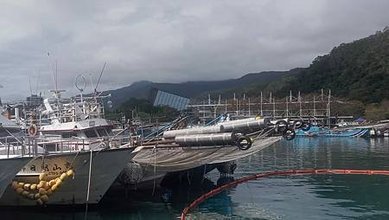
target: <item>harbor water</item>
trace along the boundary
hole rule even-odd
[[[0,208],[1,219],[56,219],[60,220],[75,219],[89,219],[93,220],[118,219],[177,219],[185,206],[198,197],[219,185],[237,178],[265,171],[310,168],[369,169],[378,169],[389,170],[389,139],[337,138],[297,138],[292,141],[282,141],[254,155],[237,161],[238,166],[233,177],[220,177],[218,172],[214,170],[201,179],[193,179],[189,176],[184,176],[182,180],[162,189],[139,192],[111,190],[103,199],[101,204],[96,207],[89,207],[87,214],[83,208],[62,208],[16,209]],[[191,219],[389,219],[389,176],[345,175],[310,175],[308,176],[286,176],[255,180],[241,184],[214,197],[207,200],[189,214]]]

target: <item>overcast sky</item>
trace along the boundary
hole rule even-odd
[[[0,39],[0,96],[3,101],[19,99],[32,93],[44,92],[55,87],[53,74],[57,61],[58,87],[75,94],[74,80],[78,74],[84,74],[88,80],[87,91],[92,91],[104,62],[108,62],[101,81],[100,90],[123,87],[140,80],[149,80],[157,82],[180,82],[192,80],[214,80],[240,77],[246,73],[270,70],[287,70],[291,68],[308,66],[316,56],[328,53],[334,46],[368,36],[389,25],[389,0],[291,0],[215,1],[205,0],[181,1],[144,0],[134,1],[63,1],[1,0]]]

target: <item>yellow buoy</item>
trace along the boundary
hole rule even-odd
[[[19,187],[23,188],[24,184],[23,182],[19,182],[18,185]]]
[[[56,185],[60,186],[59,185],[63,182],[62,181],[61,179],[57,179],[56,182],[55,186]]]
[[[48,192],[43,188],[40,188],[39,190],[39,194],[44,195]]]
[[[48,202],[49,199],[47,195],[43,195],[43,197],[42,195],[40,199],[45,203]]]
[[[47,190],[51,187],[50,186],[48,182],[45,182],[43,186],[44,189]]]
[[[54,184],[55,186],[56,180],[54,179],[49,181],[49,185],[51,188]]]
[[[16,191],[18,194],[22,194],[23,191],[25,191],[21,188],[17,188]]]
[[[28,191],[23,191],[22,194],[24,197],[28,197],[29,193]]]
[[[41,173],[39,176],[39,180],[41,181],[45,181],[47,177],[47,174],[45,173]]]
[[[37,184],[37,188],[38,190],[43,187],[43,185],[45,181],[41,181]]]
[[[43,205],[43,202],[40,198],[36,200],[37,202],[37,204],[42,205]]]
[[[62,173],[60,177],[60,181],[61,179],[62,181],[66,179],[67,175],[66,173]]]
[[[73,170],[71,169],[67,171],[66,174],[68,177],[75,175],[74,174]]]
[[[58,185],[53,185],[51,188],[52,192],[53,192],[57,189]]]
[[[29,195],[28,193],[28,198],[32,200],[34,199],[35,195],[34,193],[30,193]]]
[[[30,189],[32,190],[36,190],[37,188],[37,184],[31,184]]]
[[[25,190],[29,190],[31,185],[32,184],[27,183],[26,184],[25,183],[23,187]]]
[[[18,187],[18,183],[15,181],[13,181],[11,185],[14,190],[16,190]]]

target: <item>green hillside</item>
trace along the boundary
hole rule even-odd
[[[334,95],[340,97],[344,97],[353,100],[358,100],[364,103],[378,103],[385,99],[389,99],[389,30],[387,27],[384,31],[380,31],[373,35],[347,44],[342,44],[335,48],[327,55],[317,57],[308,68],[302,69],[300,73],[289,79],[285,78],[281,81],[272,83],[268,88],[276,88],[278,96],[283,96],[287,94],[290,89],[295,90],[299,90],[304,93],[318,92],[322,88],[331,89]]]

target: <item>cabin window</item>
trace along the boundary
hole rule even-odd
[[[73,132],[67,132],[69,133],[64,133],[62,134],[62,138],[68,138],[77,137],[77,133]]]
[[[103,128],[101,129],[97,129],[97,131],[100,137],[104,137],[109,135],[108,134],[107,131]]]
[[[86,134],[87,138],[90,138],[97,137],[97,135],[95,131],[93,130],[85,130],[85,136]]]

